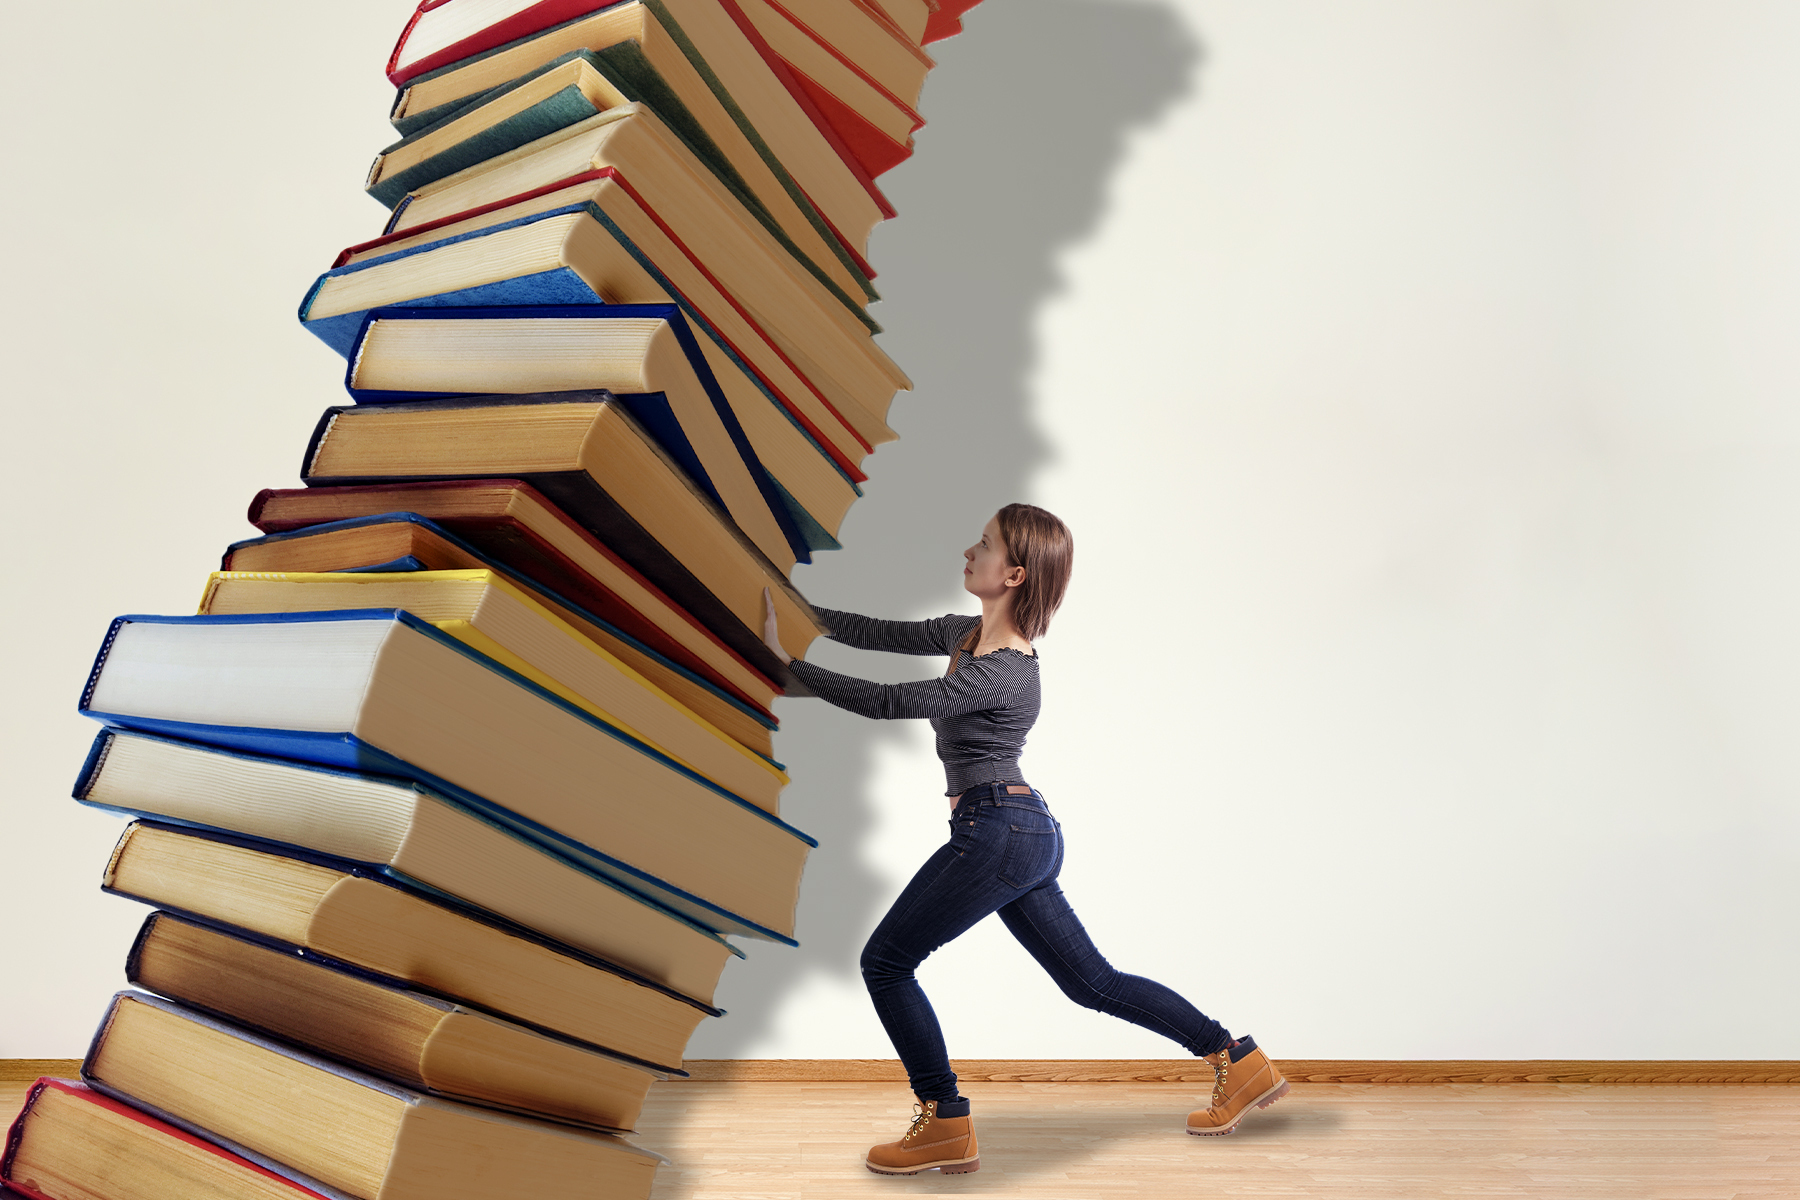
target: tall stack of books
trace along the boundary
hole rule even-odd
[[[345,250],[304,296],[300,320],[346,358],[350,404],[327,409],[303,455],[303,488],[261,492],[249,515],[263,535],[229,547],[195,617],[122,616],[107,631],[80,707],[103,725],[75,788],[78,800],[132,816],[105,869],[105,889],[152,906],[83,1067],[84,1082],[41,1081],[11,1133],[0,1178],[29,1196],[83,1198],[646,1196],[659,1158],[626,1140],[653,1081],[674,1075],[740,937],[792,944],[801,868],[814,841],[780,819],[771,705],[789,677],[761,637],[768,603],[783,647],[799,656],[823,629],[788,574],[835,540],[904,375],[876,344],[866,237],[891,210],[873,178],[909,155],[928,40],[956,31],[964,0],[423,0],[389,60],[399,140],[376,159],[366,189],[392,211],[380,236]]]

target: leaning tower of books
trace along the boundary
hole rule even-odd
[[[791,942],[808,835],[782,821],[772,706],[787,672],[762,638],[768,604],[784,649],[798,656],[822,630],[788,573],[835,540],[904,375],[876,344],[866,238],[891,211],[873,179],[908,156],[931,42],[960,30],[961,0],[422,0],[388,61],[399,140],[379,154],[365,187],[390,213],[379,235],[343,251],[303,296],[301,322],[346,359],[347,402],[325,410],[303,455],[302,487],[263,491],[249,509],[260,535],[228,547],[195,616],[122,616],[106,632],[81,708],[103,725],[75,788],[78,799],[131,817],[104,871],[106,889],[151,907],[83,1067],[83,1081],[41,1080],[11,1133],[1,1174],[13,1190],[53,1200],[348,1196],[370,1199],[649,1194],[659,1157],[628,1138],[653,1081],[676,1074],[732,957]]]

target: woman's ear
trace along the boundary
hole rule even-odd
[[[1026,579],[1026,570],[1021,566],[1011,567],[1003,580],[1004,585],[1008,587],[1020,587]]]

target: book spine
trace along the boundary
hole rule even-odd
[[[97,653],[79,702],[78,710],[85,711],[88,707],[109,653],[121,630],[131,618],[121,617],[113,620]]]
[[[74,799],[84,800],[103,767],[113,740],[113,732],[103,728],[96,736],[85,759],[73,790]]]
[[[0,1155],[0,1177],[16,1189],[35,1198],[40,1198],[41,1194],[24,1188],[12,1180],[12,1167],[22,1141],[26,1121],[44,1090],[48,1087],[51,1081],[40,1077],[29,1090],[23,1107],[9,1128],[4,1150]]]

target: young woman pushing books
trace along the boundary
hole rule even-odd
[[[982,601],[981,617],[951,615],[920,622],[886,621],[820,608],[833,640],[862,649],[950,657],[948,672],[939,679],[903,684],[875,684],[790,658],[780,647],[769,608],[764,639],[809,690],[830,703],[873,719],[928,718],[933,726],[952,804],[950,839],[920,869],[882,919],[863,951],[860,971],[918,1098],[912,1125],[898,1141],[872,1147],[865,1164],[879,1174],[911,1175],[934,1167],[946,1173],[975,1171],[980,1165],[969,1100],[960,1096],[938,1021],[913,972],[929,954],[993,912],[1073,1001],[1163,1034],[1209,1063],[1216,1078],[1209,1106],[1189,1114],[1186,1129],[1193,1134],[1229,1134],[1251,1107],[1265,1107],[1286,1094],[1289,1085],[1249,1036],[1234,1040],[1222,1026],[1162,984],[1115,970],[1095,948],[1056,881],[1064,857],[1061,832],[1042,795],[1021,780],[1018,758],[1040,709],[1039,666],[1032,640],[1047,630],[1072,571],[1073,537],[1062,521],[1038,507],[1013,503],[989,519],[977,544],[965,550],[964,588]]]

